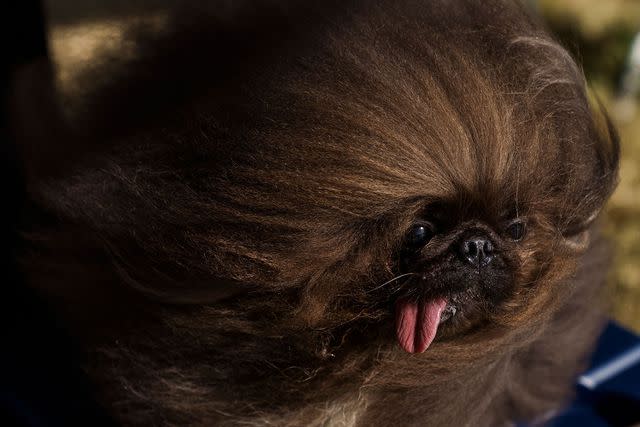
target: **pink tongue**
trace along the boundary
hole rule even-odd
[[[427,349],[435,337],[440,320],[441,314],[445,307],[447,302],[445,299],[440,298],[429,301],[423,301],[416,303],[401,299],[396,302],[395,310],[396,330],[397,339],[401,347],[406,351],[410,353],[422,353]]]

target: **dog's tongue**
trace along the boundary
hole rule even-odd
[[[410,353],[420,353],[425,351],[429,346],[435,337],[440,320],[441,314],[446,306],[447,301],[441,298],[435,300],[416,302],[401,299],[396,302],[395,310],[396,330],[397,339],[401,347],[406,351]]]

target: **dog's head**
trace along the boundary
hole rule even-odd
[[[361,10],[337,7],[335,22],[321,13],[312,27],[291,19],[282,34],[265,43],[280,44],[274,55],[255,54],[244,39],[235,36],[238,52],[226,68],[238,71],[240,59],[252,67],[230,77],[220,70],[218,80],[183,113],[173,115],[159,126],[146,128],[134,138],[153,143],[127,143],[112,166],[102,167],[67,185],[52,203],[75,207],[70,216],[87,219],[106,242],[125,281],[168,302],[212,302],[231,295],[252,299],[257,292],[268,309],[278,300],[278,317],[293,328],[331,328],[361,319],[393,324],[399,345],[409,352],[423,352],[435,336],[453,337],[492,324],[513,325],[544,311],[563,289],[558,282],[569,275],[579,254],[589,246],[589,227],[615,184],[618,149],[616,137],[606,117],[590,106],[581,72],[569,55],[517,6],[502,5],[493,11],[471,3],[446,12],[430,4],[393,8],[372,5]],[[182,67],[164,67],[169,79],[185,72]],[[244,307],[260,309],[259,300]]]

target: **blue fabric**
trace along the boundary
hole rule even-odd
[[[613,426],[628,426],[640,423],[640,337],[628,330],[614,323],[610,322],[599,339],[596,349],[592,357],[590,368],[580,377],[577,386],[577,397],[570,407],[547,424],[552,427],[562,427],[581,426],[590,427]]]

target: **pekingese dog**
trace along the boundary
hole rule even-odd
[[[28,232],[31,251],[25,258],[31,283],[46,294],[87,348],[87,372],[96,386],[99,401],[124,425],[377,425],[495,425],[534,420],[562,407],[602,325],[601,291],[606,269],[606,252],[593,223],[616,183],[619,143],[606,115],[588,98],[582,72],[569,55],[516,0],[349,1],[298,4],[244,2],[201,12],[176,13],[164,34],[139,43],[139,57],[96,91],[86,111],[93,111],[91,126],[114,143],[61,176],[39,181],[33,194],[41,218]]]

